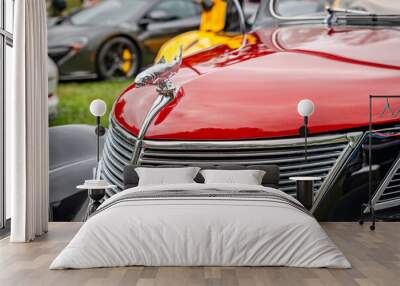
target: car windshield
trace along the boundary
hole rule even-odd
[[[272,15],[279,18],[292,19],[302,19],[321,18],[326,16],[326,9],[329,8],[338,11],[342,13],[364,15],[368,14],[383,15],[400,15],[400,1],[396,0],[269,0],[269,5],[264,5],[264,13],[259,14]]]
[[[70,17],[70,22],[75,25],[112,25],[124,22],[131,18],[135,13],[136,11],[141,9],[147,2],[146,0],[109,0],[100,3],[92,7],[83,10],[75,14]]]

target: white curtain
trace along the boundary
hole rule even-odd
[[[13,55],[14,59],[12,90],[12,94],[6,98],[6,187],[11,189],[11,233],[10,242],[28,242],[48,231],[48,121],[47,98],[48,93],[47,80],[47,32],[45,0],[16,0],[15,4],[14,41]]]

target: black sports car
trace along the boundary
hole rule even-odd
[[[188,0],[107,0],[92,7],[81,10],[60,20],[49,27],[48,36],[48,55],[58,64],[61,80],[122,77],[130,77],[136,74],[141,67],[151,63],[161,45],[170,38],[185,31],[196,29],[200,22],[201,7],[196,1]]]

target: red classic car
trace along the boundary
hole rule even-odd
[[[249,34],[256,39],[256,44],[247,44],[235,51],[225,46],[218,46],[185,58],[172,81],[178,88],[176,97],[163,108],[152,122],[148,122],[149,112],[158,95],[155,86],[136,87],[134,83],[124,91],[115,103],[101,163],[101,177],[123,188],[122,172],[125,165],[132,163],[143,165],[178,164],[197,165],[212,164],[221,165],[236,164],[240,165],[279,164],[281,172],[280,189],[294,195],[296,185],[288,177],[312,175],[324,178],[316,186],[315,200],[312,211],[319,220],[356,220],[359,216],[361,207],[368,199],[368,151],[369,95],[400,94],[400,59],[397,55],[400,49],[400,16],[380,14],[380,11],[342,10],[338,0],[327,13],[324,7],[326,1],[297,0],[295,7],[304,1],[304,9],[292,10],[287,8],[295,1],[283,0],[262,1],[253,30]],[[373,126],[375,131],[372,135],[374,202],[378,210],[397,210],[400,198],[399,139],[400,99],[375,101],[373,108]],[[315,111],[309,122],[309,159],[304,161],[304,139],[298,132],[304,121],[297,113],[297,103],[306,97],[315,103]],[[107,195],[114,195],[110,189]]]

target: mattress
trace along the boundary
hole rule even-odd
[[[105,201],[87,221],[71,241],[52,263],[50,269],[114,267],[140,265],[149,266],[276,266],[350,268],[350,263],[327,235],[312,215],[294,198],[276,189],[261,186],[232,184],[192,184],[145,186],[132,188],[121,192]]]

